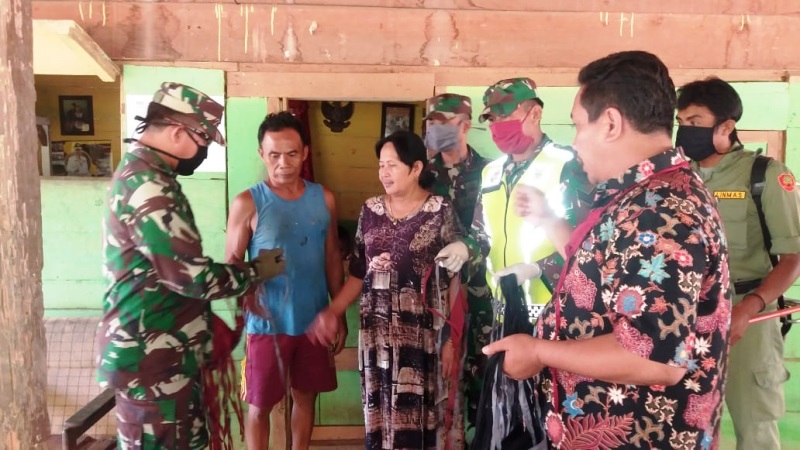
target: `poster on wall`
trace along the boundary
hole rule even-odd
[[[75,135],[94,135],[94,124],[92,96],[59,96],[59,110],[61,134],[66,136]]]
[[[51,147],[51,174],[55,176],[100,177],[110,177],[113,172],[111,153],[111,141],[53,141]]]
[[[386,103],[382,103],[382,112],[381,129],[383,138],[397,131],[413,131],[414,121],[414,104]]]
[[[153,97],[152,95],[140,95],[130,94],[125,96],[126,130],[123,130],[124,138],[137,138],[141,135],[135,130],[139,126],[140,122],[135,119],[136,116],[146,117],[148,106]],[[209,145],[208,152],[208,157],[203,163],[195,172],[225,172],[227,171],[225,148],[213,142]],[[224,105],[225,101],[224,96],[211,96],[212,99]],[[220,132],[225,136],[225,115],[223,115],[220,127]]]

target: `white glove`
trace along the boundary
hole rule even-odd
[[[504,276],[512,274],[516,276],[518,285],[522,286],[525,281],[532,279],[539,278],[542,273],[541,269],[538,264],[534,263],[530,264],[522,263],[518,263],[507,267],[493,274],[493,277],[496,284],[499,284],[499,280]]]
[[[468,248],[462,241],[456,241],[446,246],[439,252],[435,258],[439,265],[451,272],[456,273],[460,271],[463,265],[469,258]]]

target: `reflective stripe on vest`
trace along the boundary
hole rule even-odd
[[[515,214],[513,208],[513,197],[516,185],[509,195],[503,169],[507,156],[492,162],[484,168],[482,179],[482,201],[485,230],[490,240],[490,249],[487,261],[487,283],[495,294],[497,287],[491,274],[513,264],[522,263],[533,263],[556,252],[556,248],[540,227],[535,227]],[[572,153],[553,144],[547,144],[525,170],[517,184],[523,184],[535,187],[545,193],[548,202],[555,211],[563,215],[563,201],[561,201],[561,174],[565,163],[574,157]],[[540,279],[528,280],[523,287],[526,297],[526,301],[533,314],[537,316],[545,304],[550,300],[551,292]]]

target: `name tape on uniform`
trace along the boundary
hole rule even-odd
[[[746,191],[714,191],[713,195],[718,199],[746,199]]]

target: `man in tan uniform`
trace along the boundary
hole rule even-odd
[[[782,384],[790,377],[783,364],[784,345],[778,320],[771,320],[749,325],[749,319],[764,311],[774,311],[777,307],[776,300],[800,277],[800,199],[793,174],[780,161],[770,160],[766,168],[762,199],[764,222],[771,238],[771,248],[766,247],[758,210],[751,191],[751,172],[757,155],[742,149],[735,127],[743,112],[741,100],[736,92],[728,83],[716,78],[689,83],[679,90],[677,144],[693,162],[694,167],[717,200],[729,247],[731,280],[734,284],[735,294],[731,320],[731,349],[726,391],[726,403],[732,418],[737,440],[737,450],[751,449],[768,450],[781,448],[777,422],[785,412]],[[779,262],[773,267],[769,254],[779,256]]]

